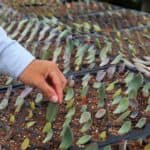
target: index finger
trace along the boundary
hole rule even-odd
[[[58,96],[59,103],[61,104],[62,103],[63,95],[63,86],[60,78],[58,73],[57,72],[53,72],[49,71],[49,76],[51,80],[52,84],[52,85],[54,88]]]

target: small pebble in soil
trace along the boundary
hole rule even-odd
[[[130,117],[133,119],[137,117],[138,116],[138,112],[136,111],[135,111],[131,113]]]
[[[104,116],[106,113],[106,109],[100,108],[102,109],[99,109],[95,115],[95,118],[101,119],[103,116],[104,118]]]

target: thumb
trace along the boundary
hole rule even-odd
[[[54,89],[44,80],[41,80],[43,81],[39,83],[42,83],[38,85],[38,88],[43,92],[45,96],[47,96],[49,100],[55,103],[58,102],[58,97]]]

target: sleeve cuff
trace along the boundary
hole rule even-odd
[[[32,53],[30,53],[23,47],[17,42],[16,41],[8,47],[5,48],[0,56],[0,72],[7,74],[15,78],[18,78],[24,70],[35,58],[35,57],[30,54]]]

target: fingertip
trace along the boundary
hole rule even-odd
[[[62,103],[63,99],[62,101],[63,97],[63,92],[62,90],[59,94],[59,101],[61,105]]]
[[[55,93],[55,89],[49,85],[48,84],[45,80],[44,80],[42,85],[40,89],[41,89],[46,96],[47,96],[50,101],[55,103],[59,102],[59,99],[56,92]]]
[[[53,101],[55,103],[59,102],[58,101],[58,96],[55,95],[51,97],[51,101]]]
[[[62,104],[62,99],[58,102],[61,104]]]

